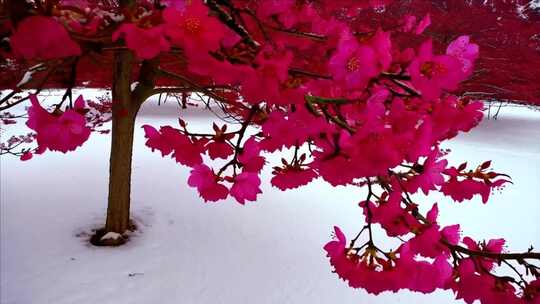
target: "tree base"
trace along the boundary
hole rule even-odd
[[[104,228],[98,229],[95,232],[91,237],[89,241],[92,245],[97,246],[103,247],[104,246],[109,247],[113,247],[120,246],[128,242],[130,233],[136,231],[136,226],[130,220],[130,225],[128,229],[122,234],[108,231]]]

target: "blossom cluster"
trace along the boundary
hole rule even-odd
[[[241,204],[256,200],[261,193],[261,172],[268,164],[272,168],[271,185],[283,191],[306,185],[319,178],[334,186],[356,185],[369,188],[368,198],[358,204],[364,212],[366,224],[359,235],[349,245],[340,228],[335,228],[336,238],[324,247],[337,274],[355,288],[362,288],[371,293],[404,289],[428,293],[437,289],[452,290],[464,302],[505,303],[540,302],[539,269],[521,256],[519,262],[534,278],[512,278],[496,276],[494,267],[516,256],[503,254],[504,239],[479,243],[468,237],[461,238],[460,225],[442,227],[437,221],[438,209],[436,203],[424,217],[410,195],[421,191],[424,195],[438,191],[457,203],[479,196],[486,204],[491,193],[509,182],[509,176],[490,171],[490,161],[468,170],[466,164],[455,167],[450,165],[439,144],[473,128],[482,120],[483,102],[453,94],[462,82],[472,76],[480,49],[468,35],[460,36],[444,44],[427,36],[431,16],[404,16],[398,27],[384,28],[376,25],[355,23],[354,10],[381,9],[387,1],[303,1],[262,0],[251,3],[191,0],[157,7],[144,2],[112,16],[97,8],[50,17],[32,16],[20,23],[10,38],[14,56],[27,60],[56,60],[92,52],[86,43],[75,43],[77,37],[107,36],[112,48],[129,49],[141,65],[157,62],[156,75],[176,87],[162,86],[159,92],[179,90],[199,93],[217,102],[240,122],[237,126],[214,124],[211,133],[203,134],[190,131],[186,122],[180,119],[178,127],[143,125],[147,147],[191,169],[187,184],[195,189],[205,202],[216,202],[231,197]],[[93,130],[89,125],[90,117],[81,96],[69,109],[50,113],[41,107],[35,96],[31,96],[27,125],[36,132],[39,153],[47,150],[66,152],[81,146]],[[371,234],[377,223],[389,237],[401,240],[402,244],[394,250],[386,252],[378,248]],[[269,164],[266,153],[282,153],[281,163]],[[355,243],[365,231],[369,236],[363,245],[355,247]],[[418,42],[412,47],[402,47],[403,38]],[[36,36],[48,35],[48,39],[31,39]],[[117,114],[111,119],[127,119]],[[58,45],[65,45],[60,53]]]

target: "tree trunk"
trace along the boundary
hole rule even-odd
[[[113,65],[112,94],[112,130],[109,179],[108,203],[106,224],[104,228],[97,231],[91,240],[92,244],[103,246],[114,246],[123,244],[126,240],[125,231],[133,229],[130,223],[130,208],[131,174],[134,128],[136,117],[141,105],[148,97],[152,95],[159,64],[158,59],[144,60],[141,64],[136,88],[132,90],[131,85],[132,67],[134,63],[133,54],[129,51],[122,51],[115,54]],[[107,233],[115,233],[104,238]]]
[[[112,131],[110,161],[108,203],[106,225],[102,234],[113,232],[122,234],[130,228],[130,198],[132,153],[133,147],[134,127],[136,116],[140,106],[138,102],[133,102],[131,95],[131,82],[132,54],[127,51],[123,51],[116,54],[114,59],[112,93],[113,112],[112,119]]]

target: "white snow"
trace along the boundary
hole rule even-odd
[[[24,163],[12,157],[1,157],[0,304],[54,304],[246,303],[455,303],[451,292],[438,292],[428,295],[406,292],[376,296],[350,288],[332,272],[321,246],[330,240],[333,225],[338,225],[351,237],[362,225],[362,216],[357,204],[365,195],[359,189],[340,187],[334,188],[319,180],[305,188],[284,192],[269,187],[270,170],[263,171],[263,193],[259,201],[242,206],[232,200],[205,204],[186,183],[188,170],[144,147],[142,124],[176,125],[178,109],[172,102],[158,107],[155,102],[144,105],[136,131],[133,167],[132,213],[139,230],[130,236],[130,242],[119,248],[93,247],[86,242],[91,229],[104,225],[107,191],[109,136],[93,134],[84,147],[69,155],[48,152]],[[443,224],[460,223],[464,234],[476,238],[505,237],[508,241],[508,249],[524,252],[531,244],[540,249],[540,113],[523,108],[503,108],[497,120],[487,120],[470,134],[460,136],[446,147],[454,149],[449,160],[456,165],[465,160],[474,165],[491,158],[495,170],[511,174],[514,184],[495,194],[486,206],[478,199],[457,205],[442,197],[429,197],[422,208],[438,200]],[[211,126],[211,119],[203,109],[182,112],[183,118],[198,131]],[[20,123],[14,128],[25,134],[24,124]],[[271,161],[279,161],[280,156],[271,156]]]
[[[32,79],[32,75],[37,71],[42,70],[40,69],[44,68],[44,64],[40,63],[36,65],[29,68],[25,73],[20,81],[20,82],[15,86],[19,88],[27,84]]]
[[[119,239],[123,237],[121,234],[114,232],[109,232],[102,236],[100,240],[102,241],[107,240],[115,240]]]
[[[132,91],[134,91],[137,87],[139,83],[140,82],[133,82],[132,84],[131,82],[130,89]]]

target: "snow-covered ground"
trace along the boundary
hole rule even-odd
[[[84,147],[68,155],[50,152],[26,162],[10,157],[1,158],[0,303],[5,304],[27,304],[238,303],[455,303],[451,292],[440,292],[428,295],[406,292],[374,296],[350,288],[333,274],[321,247],[331,238],[332,225],[338,225],[350,236],[362,226],[361,210],[356,206],[363,196],[360,190],[342,187],[334,188],[320,181],[298,190],[281,192],[265,183],[259,201],[242,206],[232,200],[211,204],[204,204],[194,189],[186,185],[188,169],[145,148],[142,128],[138,127],[136,133],[133,169],[132,204],[133,216],[140,229],[126,246],[118,248],[97,248],[87,244],[88,232],[104,223],[107,189],[109,136],[93,134]],[[473,165],[492,158],[494,169],[512,175],[514,184],[495,194],[486,206],[478,199],[457,205],[442,197],[429,197],[429,202],[439,201],[443,224],[461,223],[464,234],[477,238],[505,237],[511,250],[522,251],[533,245],[540,249],[540,113],[523,108],[503,108],[497,120],[487,120],[470,134],[460,136],[447,146],[453,149],[449,160],[456,165],[466,160]],[[179,110],[168,105],[158,107],[149,102],[142,111],[137,124],[176,124],[174,113]],[[212,118],[199,109],[181,114],[195,127],[210,126]],[[263,179],[269,181],[269,170],[263,172]],[[20,133],[24,132],[24,125],[19,123]]]

